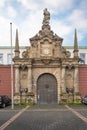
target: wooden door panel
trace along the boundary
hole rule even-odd
[[[52,75],[48,73],[44,74],[43,74],[38,78],[37,83],[37,94],[39,98],[37,98],[37,100],[38,102],[44,104],[42,103],[47,103],[45,104],[50,103],[57,103],[57,83],[56,78]]]

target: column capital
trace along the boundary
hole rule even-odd
[[[14,65],[15,68],[19,68],[19,65]]]

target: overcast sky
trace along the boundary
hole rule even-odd
[[[46,7],[49,10],[51,18],[50,17],[50,22],[51,30],[53,30],[56,34],[64,39],[63,44],[65,46],[71,46],[73,45],[74,37],[74,32],[75,28],[77,29],[78,41],[79,46],[87,46],[87,0],[0,0],[0,46],[10,46],[10,22],[12,22],[12,36],[13,45],[15,45],[15,36],[16,28],[18,28],[19,36],[19,42],[20,46],[30,46],[29,39],[38,33],[41,28],[43,19],[43,11]]]

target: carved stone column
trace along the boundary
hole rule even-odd
[[[19,77],[19,70],[18,66],[15,66],[15,93],[19,93],[20,84]]]
[[[62,92],[60,93],[65,93],[66,91],[66,90],[65,86],[66,88],[65,83],[65,67],[63,65],[62,69],[61,80],[61,90]]]
[[[27,81],[28,85],[27,83],[28,91],[29,92],[33,91],[32,90],[32,76],[31,65],[28,65],[28,79],[27,77],[28,83]]]
[[[74,91],[75,93],[79,92],[79,88],[78,75],[78,67],[75,68],[74,77]]]

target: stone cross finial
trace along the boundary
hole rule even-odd
[[[50,18],[50,14],[48,10],[47,9],[46,7],[44,10],[44,14],[43,12],[44,16],[43,21],[43,25],[48,25],[49,23]]]

